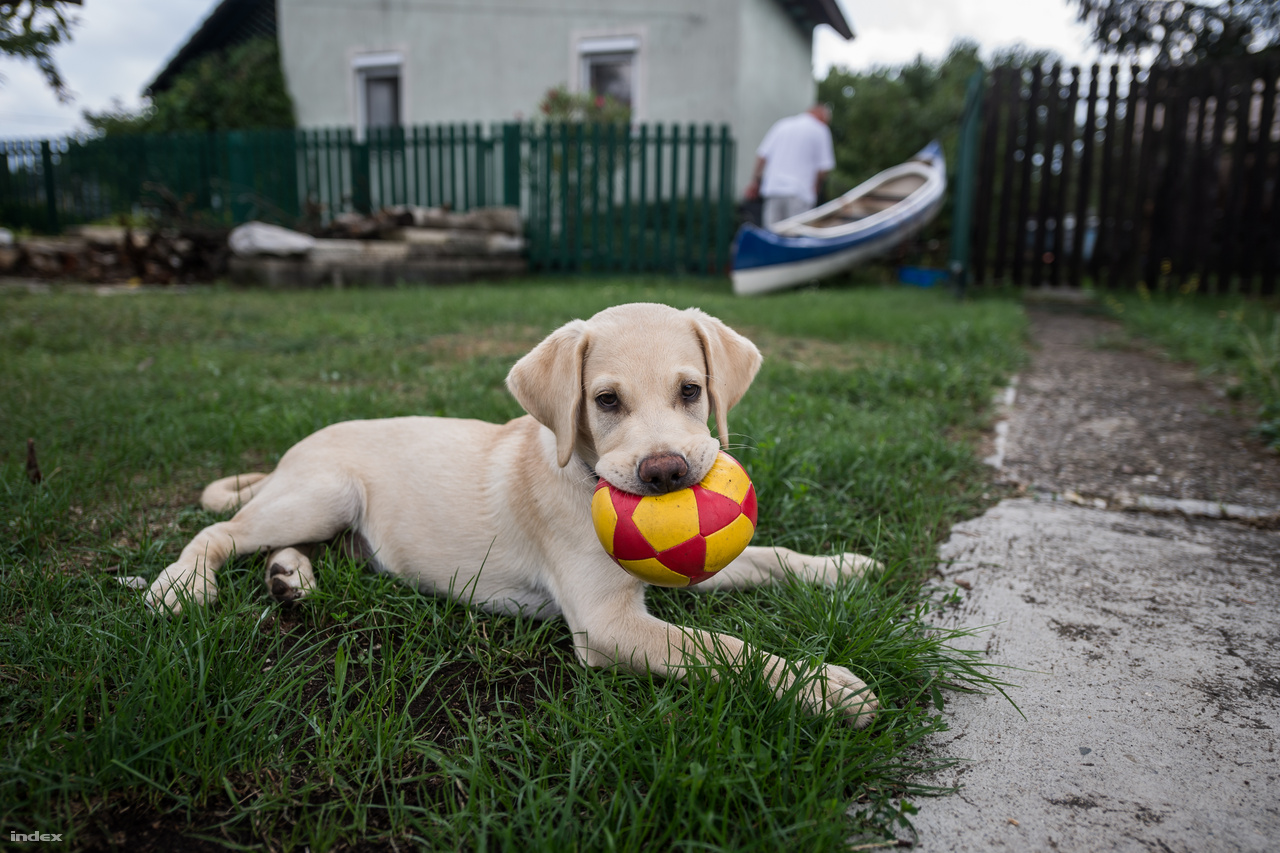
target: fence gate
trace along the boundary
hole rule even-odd
[[[971,240],[971,270],[974,283],[1009,282],[1019,286],[1047,284],[1079,287],[1088,279],[1097,286],[1274,294],[1280,258],[1280,119],[1275,62],[1244,62],[1189,68],[1092,67],[1087,73],[1058,66],[996,69],[985,97]]]

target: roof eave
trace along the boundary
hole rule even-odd
[[[828,25],[846,40],[853,40],[855,35],[837,0],[817,0],[814,4],[821,9],[822,15],[819,21]]]

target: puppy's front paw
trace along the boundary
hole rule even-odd
[[[163,570],[151,585],[145,599],[147,606],[153,610],[176,615],[186,604],[201,605],[212,603],[217,597],[217,586],[205,574],[189,567],[184,567],[174,564]]]
[[[883,567],[880,563],[868,557],[850,552],[830,557],[805,557],[804,574],[808,581],[834,586],[841,578],[857,578],[872,572],[878,571]]]
[[[851,552],[846,552],[833,558],[838,565],[840,577],[859,577],[881,571],[884,567],[881,563],[869,557]]]
[[[867,685],[846,668],[832,665],[824,665],[820,674],[806,685],[801,699],[812,713],[819,714],[836,711],[844,715],[845,720],[857,728],[865,727],[872,721],[879,706],[878,699]]]

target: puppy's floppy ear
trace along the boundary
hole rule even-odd
[[[567,464],[574,450],[583,395],[582,374],[587,344],[587,322],[575,319],[555,331],[514,365],[507,377],[507,387],[524,409],[555,434],[558,464],[563,467]]]
[[[762,357],[756,346],[746,338],[731,329],[721,321],[695,308],[687,310],[700,341],[706,361],[709,391],[721,447],[729,446],[727,411],[738,403],[750,385],[762,362]]]

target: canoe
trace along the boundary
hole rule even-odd
[[[775,224],[771,231],[747,223],[739,231],[734,241],[732,277],[734,293],[741,295],[761,294],[803,284],[834,274],[887,251],[911,237],[936,216],[942,205],[946,187],[945,162],[940,144],[935,140],[906,162],[883,171],[833,201]]]

